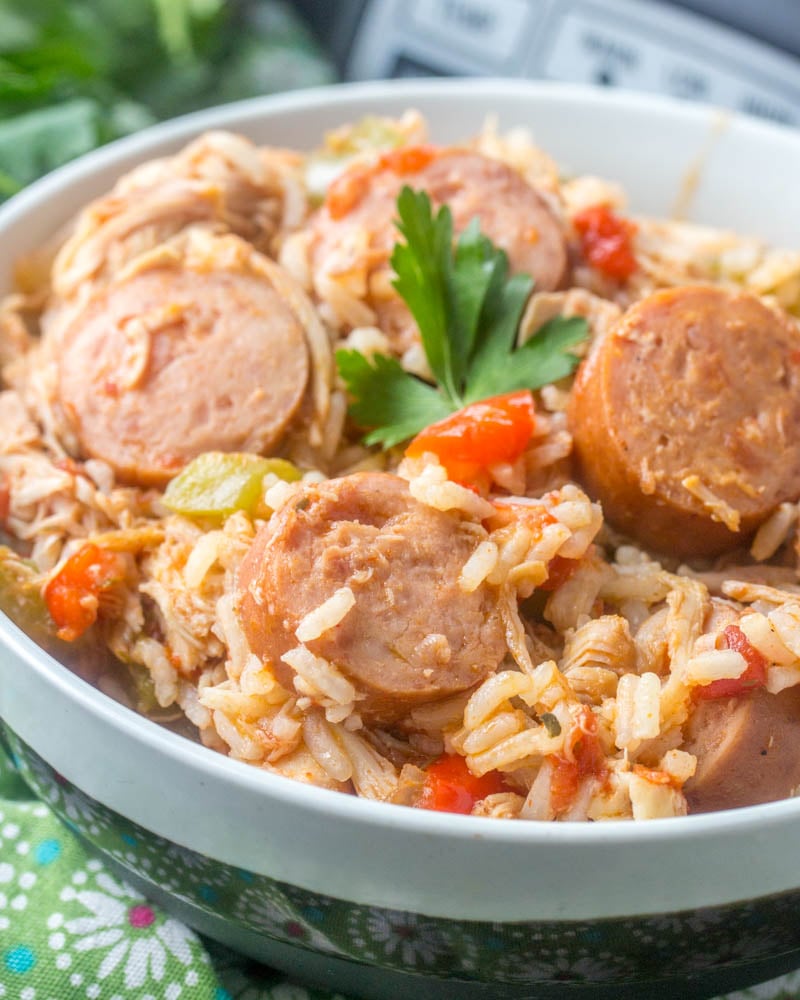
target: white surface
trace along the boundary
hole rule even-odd
[[[794,800],[728,813],[638,824],[574,825],[492,821],[436,814],[364,801],[267,775],[180,738],[117,705],[63,668],[3,619],[0,623],[0,713],[21,738],[88,794],[162,836],[225,862],[344,899],[454,918],[502,920],[584,918],[674,911],[750,898],[800,886],[800,801]],[[204,128],[225,126],[241,130],[258,141],[306,147],[314,145],[323,130],[366,113],[393,113],[413,105],[429,115],[434,140],[453,140],[475,131],[488,113],[498,113],[501,126],[527,124],[547,150],[573,170],[589,170],[623,181],[637,210],[668,212],[687,173],[702,155],[704,167],[692,209],[693,218],[727,225],[798,247],[800,134],[748,121],[727,120],[722,129],[717,111],[638,96],[545,85],[483,81],[414,82],[312,91],[246,103],[161,126],[96,153],[34,185],[0,211],[0,275],[7,276],[14,258],[46,237],[81,204],[138,161],[173,150]]]

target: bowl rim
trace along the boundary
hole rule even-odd
[[[551,80],[528,80],[497,76],[493,77],[426,77],[397,80],[344,82],[248,98],[188,113],[151,125],[84,154],[38,179],[0,205],[0,228],[10,225],[19,216],[69,183],[98,172],[133,153],[145,157],[149,149],[166,141],[184,141],[201,132],[230,126],[231,120],[251,120],[262,115],[324,107],[331,110],[344,108],[359,98],[394,100],[401,94],[407,99],[437,97],[461,100],[471,94],[494,94],[497,98],[526,96],[581,104],[586,107],[613,108],[657,114],[664,118],[707,125],[710,117],[718,123],[735,123],[737,130],[749,132],[752,136],[795,145],[799,130],[791,126],[703,102],[683,101],[666,95],[625,89],[606,89],[589,85]]]
[[[579,823],[509,822],[402,808],[304,784],[235,760],[169,730],[111,699],[45,651],[0,612],[0,651],[11,654],[37,675],[41,683],[87,713],[185,768],[235,787],[243,793],[290,806],[317,820],[351,822],[376,833],[402,828],[406,835],[454,842],[533,847],[557,844],[570,848],[591,848],[601,844],[618,846],[684,844],[713,840],[725,835],[756,837],[766,827],[783,835],[795,830],[800,816],[800,800],[792,799],[720,812],[638,822]],[[344,110],[354,99],[367,98],[376,102],[401,97],[411,103],[430,96],[465,101],[473,94],[519,97],[659,114],[668,124],[671,119],[708,125],[710,117],[719,120],[719,109],[636,92],[600,90],[586,86],[543,81],[459,78],[341,84],[251,99],[193,113],[151,127],[92,152],[37,181],[0,207],[0,232],[19,222],[42,202],[56,199],[66,185],[83,181],[133,155],[145,160],[153,149],[167,143],[184,142],[201,132],[216,128],[238,128],[265,115],[312,109]],[[800,131],[723,111],[723,117],[755,140],[800,145]]]

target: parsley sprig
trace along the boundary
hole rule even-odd
[[[393,283],[417,323],[428,364],[437,384],[433,385],[406,371],[396,359],[378,354],[368,358],[357,350],[340,349],[336,354],[339,371],[352,398],[349,414],[362,427],[373,428],[364,440],[368,444],[382,444],[386,449],[410,438],[429,425],[472,402],[524,388],[535,389],[571,374],[579,359],[567,350],[585,339],[588,331],[585,319],[556,317],[543,325],[525,344],[515,348],[517,329],[534,282],[528,275],[509,275],[508,255],[480,231],[477,218],[471,221],[454,245],[452,215],[446,204],[434,215],[428,194],[405,186],[397,199],[398,227],[406,242],[396,244],[390,261],[397,275]]]

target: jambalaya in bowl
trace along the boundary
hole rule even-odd
[[[2,608],[26,631],[107,694],[223,754],[292,779],[402,806],[521,820],[638,820],[733,808],[790,797],[800,782],[800,603],[797,532],[800,483],[800,255],[722,229],[631,213],[614,179],[564,174],[524,128],[482,130],[445,144],[414,109],[397,116],[372,115],[322,134],[314,152],[255,143],[237,132],[214,130],[127,172],[37,251],[21,256],[0,313],[0,499]]]

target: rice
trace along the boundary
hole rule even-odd
[[[194,546],[183,568],[183,576],[187,587],[195,589],[200,587],[214,564],[217,560],[222,540],[219,532],[211,532],[200,537]]]
[[[684,488],[700,501],[709,512],[714,520],[722,522],[730,531],[737,532],[740,527],[740,517],[739,512],[713,492],[702,480],[698,474],[692,474],[681,481]]]
[[[305,716],[303,722],[303,738],[306,746],[314,758],[332,779],[345,783],[353,776],[353,766],[351,760],[334,734],[334,730],[321,714],[309,711]]]
[[[646,673],[640,676],[635,674],[626,674],[619,678],[616,694],[616,744],[620,749],[635,750],[641,741],[658,736],[660,731],[660,706],[661,682],[656,674]]]
[[[659,768],[674,779],[677,783],[682,784],[696,773],[697,760],[694,755],[677,749],[673,749],[666,752],[659,764]]]
[[[297,675],[295,686],[300,693],[324,697],[339,705],[352,705],[356,697],[356,691],[352,684],[330,663],[323,658],[312,653],[304,646],[300,645],[282,655],[281,660],[291,666]]]
[[[639,774],[632,773],[627,776],[632,809],[633,819],[638,820],[664,818],[686,814],[686,803],[684,798],[676,788],[669,784],[657,783],[649,780]]]
[[[800,659],[800,601],[794,600],[788,600],[769,612],[768,617],[771,625],[782,643],[796,658]]]
[[[769,662],[777,666],[785,667],[793,664],[797,661],[797,657],[780,638],[775,625],[770,616],[757,612],[750,612],[743,615],[739,622],[739,627],[754,648],[763,654]]]
[[[493,511],[492,505],[468,489],[448,479],[445,469],[435,461],[428,461],[421,468],[410,460],[405,460],[398,470],[400,474],[409,476],[409,491],[416,500],[441,511],[459,511],[476,519],[492,516]]]
[[[500,742],[522,731],[526,726],[527,717],[522,712],[512,711],[500,711],[479,726],[471,730],[461,744],[463,752],[468,755],[479,754],[488,750]]]
[[[750,552],[753,558],[758,561],[764,561],[772,557],[786,540],[790,531],[798,521],[798,505],[791,503],[781,503],[775,511],[759,528],[750,547]]]
[[[499,556],[497,545],[488,539],[480,543],[464,565],[459,576],[459,586],[466,592],[474,592],[492,572],[497,564]]]
[[[131,652],[135,658],[135,662],[141,663],[148,669],[153,685],[155,698],[161,707],[167,707],[173,704],[177,698],[178,688],[178,676],[177,672],[170,662],[161,643],[142,635],[135,643]]]
[[[297,639],[302,643],[317,639],[330,629],[334,628],[342,622],[348,613],[355,605],[356,601],[352,590],[348,587],[338,588],[334,594],[313,611],[305,615],[300,622],[295,632]]]
[[[539,758],[555,754],[561,749],[563,742],[559,737],[551,737],[545,726],[527,729],[500,740],[491,747],[483,751],[466,755],[467,764],[473,773],[481,775],[494,770],[509,769],[530,757]]]
[[[503,671],[486,680],[469,700],[464,711],[464,726],[473,730],[480,726],[506,702],[515,696],[532,692],[532,683],[530,677],[518,671]]]
[[[733,650],[725,649],[707,651],[688,659],[685,674],[686,680],[693,684],[703,686],[716,680],[738,678],[747,668],[747,662],[741,654]]]

